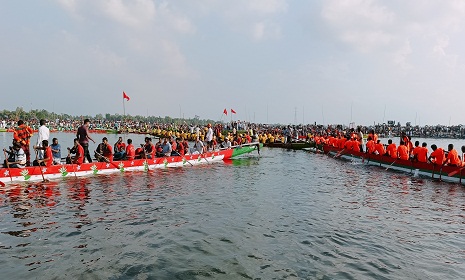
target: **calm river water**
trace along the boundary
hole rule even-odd
[[[263,148],[260,156],[255,152],[240,159],[209,165],[142,172],[130,172],[79,178],[69,178],[43,183],[9,185],[0,192],[0,279],[465,279],[465,187],[413,177],[407,174],[337,160],[322,154]],[[51,135],[59,138],[63,149],[72,143],[73,134],[60,133]],[[0,133],[0,145],[7,146],[11,142],[10,134]],[[144,135],[130,135],[136,144],[142,143]],[[449,140],[434,140],[445,148]],[[118,136],[108,135],[112,144]],[[99,142],[104,135],[93,135]]]

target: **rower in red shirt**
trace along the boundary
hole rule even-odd
[[[184,150],[184,154],[188,154],[189,150],[189,146],[188,141],[183,138],[181,138],[181,142],[183,146]]]
[[[102,140],[103,146],[103,153],[102,155],[108,159],[111,163],[113,160],[113,154],[112,147],[108,142],[108,140],[105,136]]]
[[[79,140],[80,139],[76,138],[74,140],[74,145],[73,149],[75,152],[75,156],[71,157],[71,163],[73,164],[77,164],[79,165],[83,163],[84,159],[84,148],[80,145]],[[71,150],[69,147],[68,150],[69,154],[71,151]]]
[[[34,146],[32,147],[36,150],[43,150],[45,151],[43,159],[39,159],[37,160],[39,164],[40,165],[44,165],[48,167],[52,165],[53,161],[52,149],[51,148],[48,144],[48,140],[43,140],[42,142],[42,146]]]
[[[184,156],[185,152],[185,150],[183,146],[183,143],[182,143],[180,138],[176,138],[176,151],[180,156]]]
[[[128,139],[127,142],[128,145],[126,147],[126,160],[133,160],[135,157],[135,148],[133,144],[132,143],[132,139]]]

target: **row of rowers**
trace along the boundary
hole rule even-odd
[[[372,154],[384,155],[393,158],[405,160],[414,160],[420,162],[429,162],[441,165],[445,164],[453,166],[465,166],[465,163],[458,154],[457,150],[455,150],[453,144],[449,144],[447,151],[442,148],[436,146],[435,144],[431,145],[432,152],[430,154],[427,147],[427,143],[423,142],[421,146],[419,141],[415,141],[415,145],[412,144],[409,136],[402,134],[398,147],[390,138],[387,145],[381,143],[376,134],[370,133],[367,138],[367,141],[365,145],[365,150],[363,150],[362,139],[356,136],[352,136],[346,137],[342,136],[336,137],[332,136],[326,137],[318,136],[314,136],[314,140],[316,144],[325,144],[340,148],[346,151],[364,152]],[[465,153],[465,146],[461,146],[462,153]]]
[[[131,139],[127,139],[127,145],[123,140],[121,136],[112,148],[107,138],[103,137],[102,142],[99,143],[94,153],[95,158],[99,161],[130,160],[137,159],[149,159],[157,157],[176,156],[183,156],[189,154],[202,154],[206,152],[216,150],[222,148],[226,149],[232,147],[232,145],[239,145],[238,140],[231,135],[222,137],[222,143],[218,143],[213,136],[213,140],[203,142],[198,137],[194,142],[191,149],[189,146],[189,142],[183,138],[167,137],[159,138],[158,142],[154,144],[151,137],[145,137],[145,144],[140,144],[140,147],[135,148]],[[70,154],[66,159],[67,163],[81,164],[86,160],[91,163],[90,155],[86,154],[86,149],[80,145],[76,137],[73,148],[68,148]],[[34,146],[35,149],[47,149],[47,143],[44,143],[44,148]],[[43,160],[47,165],[47,155]],[[53,149],[52,151],[53,157],[55,157]],[[251,139],[245,140],[250,143]],[[234,139],[232,143],[230,139]]]

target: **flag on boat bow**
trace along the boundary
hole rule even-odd
[[[231,113],[234,114],[236,114],[236,110],[235,112],[232,108],[231,111]]]
[[[226,116],[228,112],[227,113],[226,107],[223,112]]]

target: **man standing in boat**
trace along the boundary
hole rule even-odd
[[[24,120],[19,120],[17,123],[18,127],[14,129],[13,137],[15,141],[19,143],[26,156],[26,166],[30,166],[30,148],[29,150],[30,138],[31,138],[33,134],[33,130],[22,121]]]
[[[92,162],[92,159],[89,152],[89,140],[90,140],[95,143],[95,142],[90,136],[88,132],[88,127],[90,123],[90,119],[85,119],[83,125],[78,128],[77,133],[76,135],[80,145],[81,145],[84,150],[84,153],[85,157],[89,163]]]
[[[36,146],[41,147],[42,147],[43,140],[47,140],[48,141],[50,134],[49,128],[46,127],[46,123],[45,119],[41,119],[40,122],[40,126],[38,130],[38,136]],[[37,149],[38,151],[38,159],[40,160],[44,159],[44,149]]]
[[[206,136],[207,150],[213,149],[212,141],[213,139],[213,131],[211,127],[211,125],[212,124],[208,123],[207,128]]]

